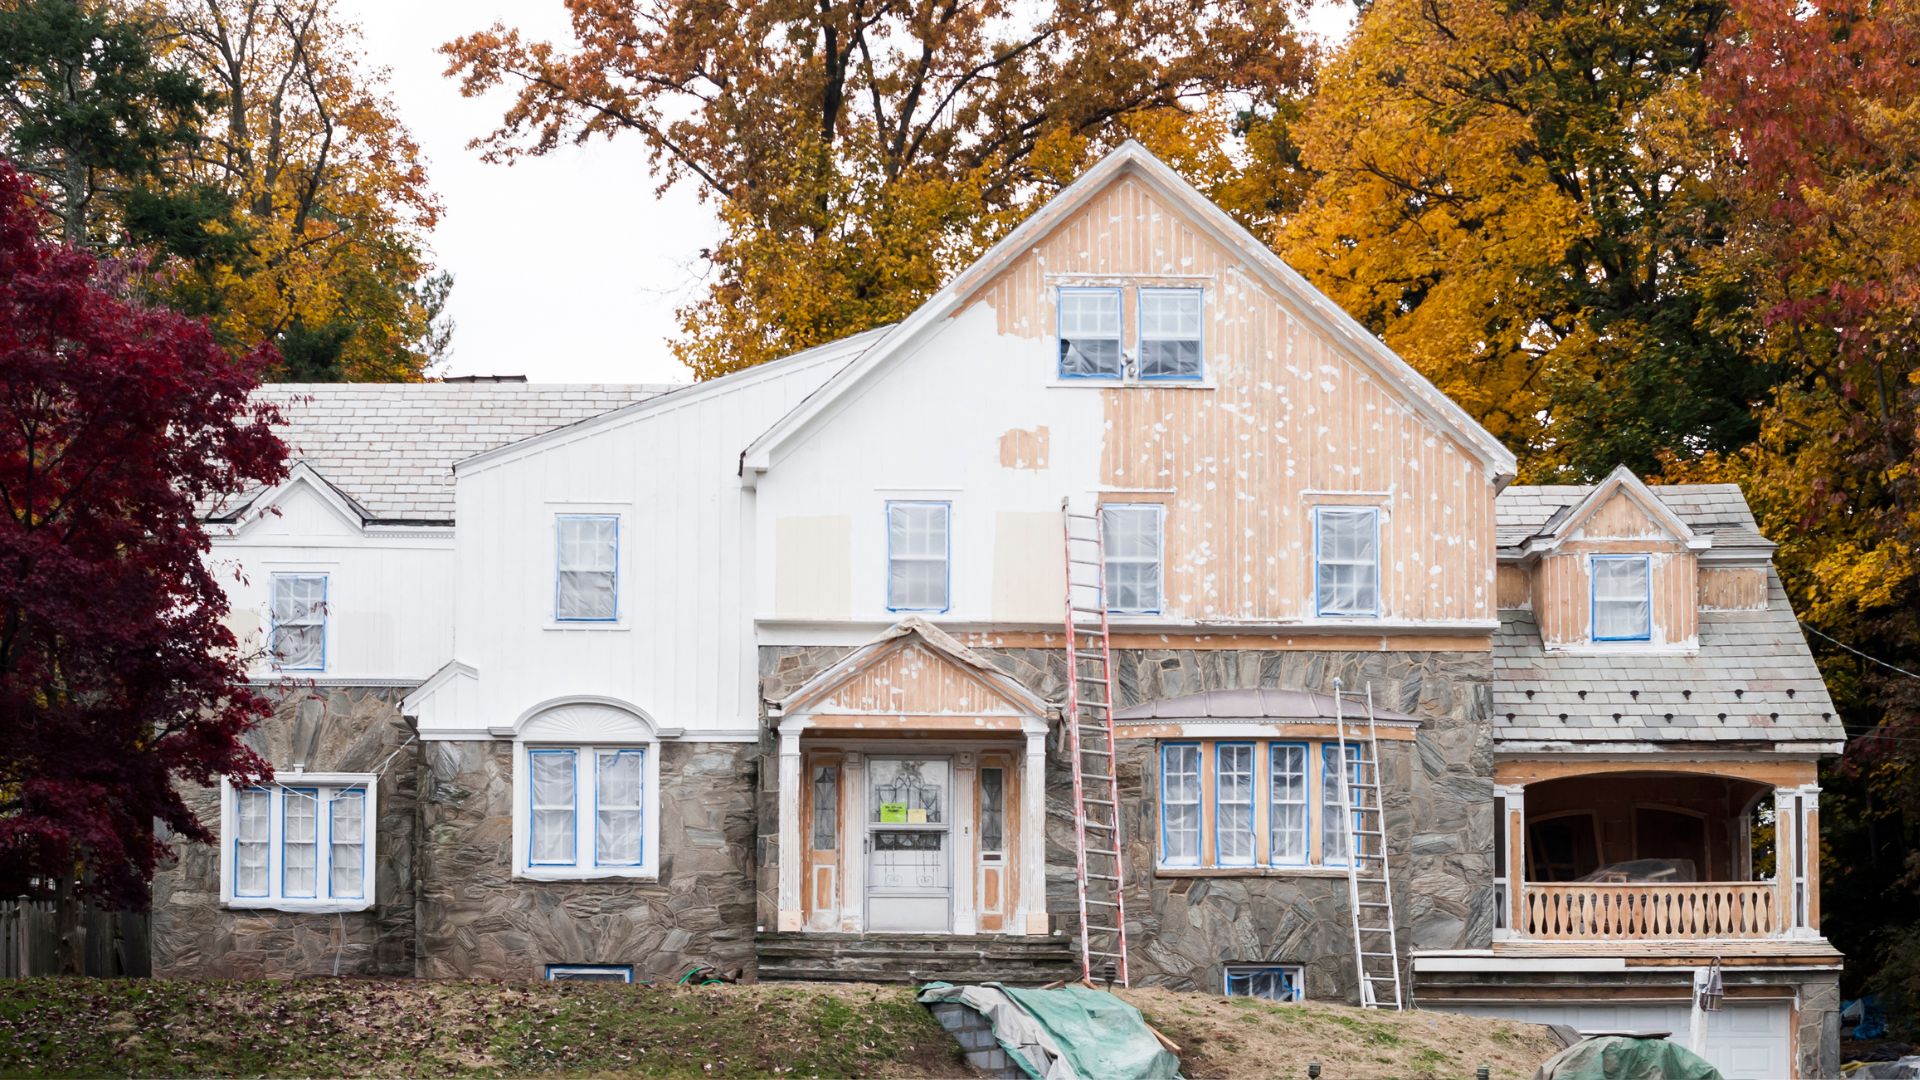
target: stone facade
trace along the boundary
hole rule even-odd
[[[1414,742],[1382,741],[1385,804],[1403,954],[1411,949],[1485,948],[1490,943],[1493,919],[1492,729],[1489,714],[1490,657],[1487,653],[1165,649],[1114,651],[1119,707],[1224,689],[1283,688],[1330,692],[1337,677],[1350,692],[1372,686],[1378,705],[1423,718]],[[1118,767],[1128,848],[1129,909],[1135,982],[1189,989],[1220,989],[1225,963],[1269,961],[1306,964],[1309,994],[1315,998],[1357,1000],[1344,873],[1320,871],[1286,876],[1259,876],[1230,872],[1204,877],[1162,877],[1155,873],[1156,804],[1149,794],[1154,741],[1123,741]],[[1070,761],[1056,738],[1048,751],[1047,907],[1055,929],[1071,929],[1076,918]],[[835,646],[761,649],[762,696],[777,701],[849,652]],[[1060,649],[982,649],[976,650],[1048,701],[1064,699],[1066,666]],[[777,873],[777,794],[768,790],[761,797],[759,889],[761,919],[772,921]],[[769,789],[777,772],[769,755],[761,770]]]
[[[229,909],[222,906],[218,848],[175,840],[173,861],[162,868],[153,882],[152,955],[155,976],[244,977],[319,975],[410,976],[415,970],[416,743],[408,744],[414,732],[396,708],[405,689],[355,687],[279,689],[273,714],[247,735],[247,744],[284,776],[300,760],[310,772],[370,772],[383,765],[377,790],[378,819],[375,825],[374,906],[366,911],[331,914]],[[184,796],[202,822],[217,832],[220,820],[220,789],[195,787]]]
[[[751,743],[660,743],[660,855],[658,880],[529,881],[514,879],[512,856],[512,742],[428,742],[423,752],[419,875],[420,976],[433,977],[541,978],[548,964],[631,964],[636,979],[672,980],[696,963],[728,971],[750,968],[753,960],[756,749]]]

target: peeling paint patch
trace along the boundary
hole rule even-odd
[[[1002,434],[999,439],[999,461],[1003,468],[1043,471],[1049,465],[1050,431],[1046,425],[1030,429],[1013,429]]]

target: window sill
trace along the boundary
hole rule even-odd
[[[541,627],[544,632],[624,632],[632,630],[632,624],[624,620],[605,622],[584,621],[570,622],[550,622]]]
[[[1267,878],[1347,878],[1346,867],[1305,866],[1235,867],[1163,867],[1155,867],[1155,876],[1165,878],[1260,877]]]
[[[1137,389],[1146,388],[1214,391],[1218,389],[1218,384],[1206,379],[1193,380],[1175,379],[1119,379],[1087,377],[1074,379],[1056,379],[1043,385],[1052,389]]]
[[[226,898],[222,904],[223,908],[234,911],[275,911],[297,914],[327,914],[356,912],[369,910],[374,907],[373,899],[335,901],[331,900],[318,901],[275,899]]]
[[[565,867],[522,867],[513,874],[516,880],[547,882],[628,881],[653,883],[659,880],[657,869],[649,867],[615,867],[593,868]]]

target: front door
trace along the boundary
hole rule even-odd
[[[866,927],[872,931],[915,931],[944,932],[951,929],[952,888],[952,771],[950,759],[929,757],[889,758],[875,756],[868,761]]]

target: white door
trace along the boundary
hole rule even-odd
[[[895,758],[869,757],[867,771],[869,777],[866,866],[866,929],[873,931],[945,932],[950,931],[953,886],[951,830],[951,760],[944,758]]]
[[[1729,1080],[1780,1080],[1794,1075],[1790,1051],[1793,1019],[1791,1003],[1783,1001],[1727,1003],[1719,1012],[1708,1015],[1706,1052],[1701,1055]],[[1682,1044],[1687,1040],[1691,1009],[1684,1003],[1465,1003],[1443,1006],[1447,1011],[1498,1017],[1543,1024],[1563,1024],[1584,1032],[1665,1031]]]

